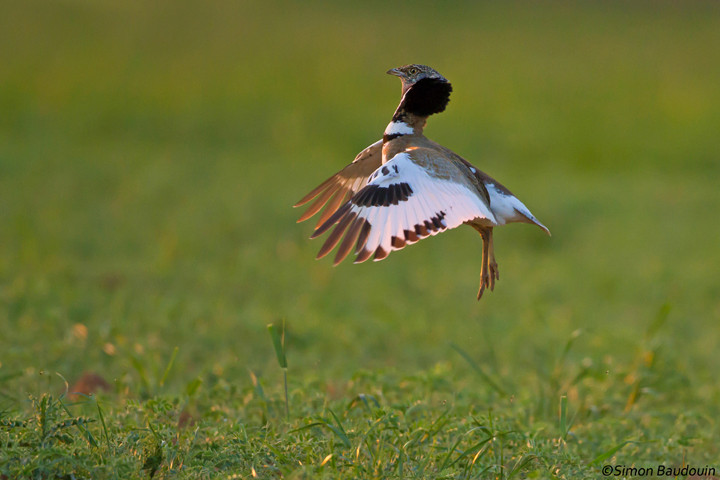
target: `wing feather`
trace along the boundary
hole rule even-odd
[[[347,201],[350,193],[350,189],[340,187],[332,198],[327,202],[327,206],[321,215],[318,221],[318,224],[322,224],[343,204]]]
[[[324,207],[326,207],[316,224],[316,228],[326,222],[347,199],[364,187],[368,182],[368,178],[382,163],[382,140],[379,140],[366,148],[356,156],[353,162],[315,188],[296,203],[294,207],[302,206],[314,199],[316,199],[299,218],[298,222],[304,221],[315,215]]]
[[[417,241],[474,220],[483,219],[489,225],[496,225],[497,221],[491,212],[482,192],[475,191],[471,184],[446,175],[438,176],[424,164],[415,160],[410,152],[402,152],[367,176],[373,178],[343,205],[338,205],[315,230],[313,238],[335,226],[318,255],[324,256],[340,243],[335,259],[336,265],[350,253],[355,242],[356,263],[364,262],[372,256],[377,261],[386,257],[391,251],[398,250]],[[344,233],[346,237],[340,242]]]
[[[336,192],[339,186],[332,185],[323,190],[318,191],[315,195],[319,195],[317,199],[311,204],[301,216],[298,220],[298,223],[306,220],[314,215],[323,208],[328,201]],[[313,195],[308,201],[314,197]],[[302,205],[303,204],[299,204],[295,206]]]
[[[348,230],[339,247],[334,260],[334,265],[337,265],[345,259],[352,249],[354,244],[358,238],[362,228],[366,221],[361,218],[355,218]]]
[[[335,228],[328,237],[318,254],[316,258],[321,258],[328,254],[338,243],[347,228],[357,216],[351,212],[350,213],[342,217]]]

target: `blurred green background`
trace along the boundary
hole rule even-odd
[[[720,10],[714,2],[457,2],[287,2],[89,1],[3,2],[0,24],[0,370],[6,401],[49,388],[38,372],[61,372],[68,380],[94,369],[131,397],[138,386],[134,361],[161,373],[176,345],[179,353],[168,382],[172,391],[198,376],[248,384],[247,368],[260,373],[276,366],[265,325],[285,317],[288,327],[288,358],[295,378],[342,382],[359,370],[391,368],[408,375],[444,362],[455,372],[468,367],[449,345],[454,343],[519,387],[539,376],[575,330],[583,330],[569,357],[606,371],[634,362],[642,336],[665,303],[673,307],[662,331],[662,360],[706,401],[718,397],[720,294],[720,189]],[[454,93],[446,113],[431,118],[425,134],[462,155],[512,189],[553,232],[551,239],[530,226],[516,225],[497,230],[495,246],[502,277],[495,291],[475,302],[482,242],[474,231],[463,228],[419,243],[380,262],[332,267],[330,260],[313,260],[322,242],[309,240],[312,224],[294,224],[301,211],[290,208],[301,196],[350,161],[363,148],[380,137],[399,99],[400,83],[384,71],[408,63],[428,63],[453,82]]]

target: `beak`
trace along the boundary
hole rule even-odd
[[[397,68],[393,68],[385,72],[388,74],[400,77],[402,77],[402,72]]]

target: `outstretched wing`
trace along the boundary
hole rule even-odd
[[[412,159],[410,153],[404,152],[395,156],[370,175],[368,184],[317,228],[311,238],[316,237],[336,225],[318,254],[318,259],[326,255],[343,239],[335,258],[335,265],[341,262],[350,252],[354,244],[357,255],[355,263],[363,262],[374,254],[374,260],[381,260],[394,250],[398,250],[419,240],[476,219],[485,218],[490,225],[495,225],[496,221],[487,204],[469,183],[454,180],[447,176],[437,177]]]
[[[318,197],[297,220],[301,222],[313,216],[327,204],[316,225],[316,229],[321,225],[344,203],[367,184],[368,178],[382,163],[382,139],[366,148],[356,156],[353,162],[315,188],[294,205],[295,208],[301,206]]]

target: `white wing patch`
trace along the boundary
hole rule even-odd
[[[342,236],[348,230],[335,258],[336,264],[342,261],[355,244],[356,263],[364,261],[374,254],[374,260],[383,260],[391,251],[401,249],[406,245],[478,218],[483,218],[493,225],[497,224],[495,217],[480,196],[465,185],[451,180],[434,177],[424,168],[413,161],[408,153],[404,152],[395,156],[371,175],[367,185],[358,192],[330,218],[314,232],[313,239],[337,224],[321,249],[318,258],[327,254],[339,243]]]

